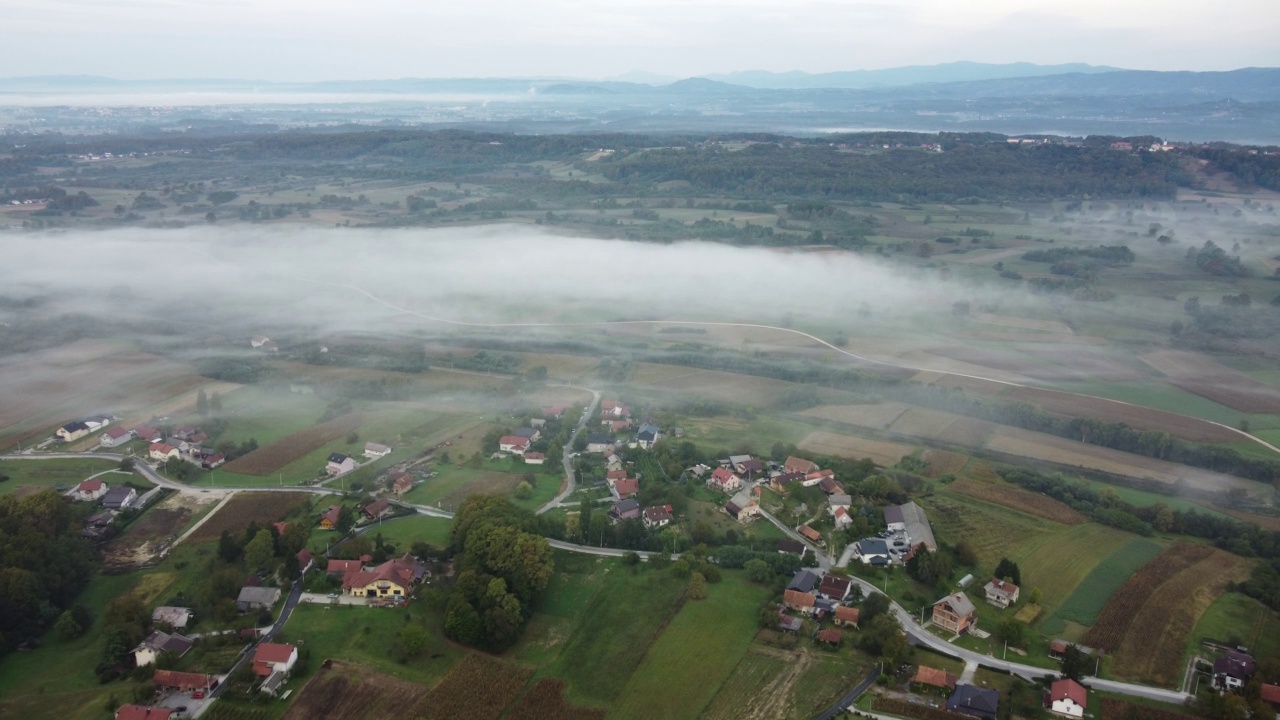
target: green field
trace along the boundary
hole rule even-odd
[[[1041,605],[1045,614],[1051,615],[1099,565],[1129,543],[1135,542],[1132,534],[1094,523],[1086,523],[1080,525],[1065,527],[1059,532],[1041,535],[1023,545],[1010,558],[1019,564],[1024,592],[1029,593],[1033,588],[1041,591]]]
[[[699,601],[688,600],[655,642],[615,703],[609,707],[608,718],[697,717],[713,698],[738,664],[752,642],[756,629],[756,610],[768,593],[765,589],[745,583],[737,572],[725,572],[725,582],[709,586],[709,598]]]
[[[1280,652],[1280,613],[1271,610],[1256,600],[1236,593],[1225,593],[1217,598],[1201,616],[1188,640],[1188,653],[1199,652],[1201,639],[1210,639],[1229,644],[1247,646],[1256,657],[1271,657]]]
[[[396,545],[398,551],[405,553],[414,542],[422,541],[439,548],[447,545],[449,541],[449,533],[452,521],[448,519],[419,515],[415,515],[386,522],[365,533],[371,538],[380,534],[386,542]]]
[[[1135,538],[1113,552],[1084,579],[1058,608],[1056,612],[1041,624],[1042,632],[1055,635],[1063,630],[1067,621],[1083,625],[1092,625],[1112,594],[1136,571],[1159,555],[1164,548],[1158,543],[1149,539]]]
[[[745,717],[793,720],[808,720],[827,708],[862,678],[867,670],[867,658],[846,647],[837,651],[804,648],[796,651],[782,650],[755,643],[750,648],[700,717],[704,720],[737,720]]]
[[[1060,524],[962,496],[948,493],[922,498],[919,502],[926,509],[935,534],[941,542],[954,543],[967,540],[976,550],[982,566],[994,568],[1001,557],[1014,557],[1022,547],[1038,539],[1058,534],[1064,528]]]
[[[0,494],[31,491],[39,489],[53,489],[56,485],[70,489],[91,475],[118,467],[118,462],[113,460],[69,459],[43,459],[39,460],[0,460],[0,475],[9,477],[8,481],[0,482]],[[109,486],[127,479],[141,485],[150,485],[135,474],[130,477],[114,474],[106,477]]]

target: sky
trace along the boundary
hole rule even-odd
[[[0,49],[0,76],[93,74],[129,79],[191,77],[300,81],[410,77],[610,77],[636,71],[679,77],[749,70],[826,72],[960,61],[1057,63],[1076,62],[1155,70],[1222,70],[1248,66],[1280,66],[1280,15],[1273,0],[964,0],[882,0],[876,3],[823,0],[391,0],[0,0],[4,31]]]

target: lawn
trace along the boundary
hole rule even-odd
[[[420,515],[415,515],[384,522],[381,526],[368,531],[368,537],[373,537],[380,534],[386,542],[396,545],[398,551],[407,551],[414,542],[423,541],[435,547],[443,547],[448,545],[451,520],[447,519]]]
[[[1065,628],[1068,621],[1082,625],[1093,625],[1110,596],[1132,575],[1162,552],[1164,548],[1158,543],[1149,539],[1135,538],[1113,552],[1092,570],[1050,617],[1042,622],[1041,629],[1046,634],[1058,634]]]
[[[1236,593],[1225,593],[1217,598],[1201,616],[1188,640],[1187,651],[1191,653],[1199,652],[1201,639],[1211,639],[1231,645],[1245,645],[1258,657],[1270,657],[1280,652],[1280,615],[1253,599]]]
[[[688,600],[653,645],[609,712],[609,718],[698,717],[730,675],[750,646],[756,631],[757,609],[768,593],[765,589],[745,582],[740,573],[729,570],[721,583],[710,585],[707,600]]]
[[[40,460],[0,460],[0,476],[8,476],[8,480],[0,483],[0,494],[50,489],[60,486],[69,489],[91,475],[118,467],[118,462],[113,460],[67,459],[44,459]],[[112,475],[105,478],[110,486],[127,478],[123,475]],[[146,483],[135,474],[127,479],[140,483]]]
[[[1038,588],[1042,594],[1040,603],[1046,614],[1052,614],[1098,566],[1118,550],[1134,540],[1134,535],[1112,528],[1094,523],[1086,523],[1036,537],[1018,549],[1011,559],[1018,563],[1021,573],[1022,585],[1027,593]]]

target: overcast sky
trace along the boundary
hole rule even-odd
[[[608,77],[636,70],[680,77],[752,69],[819,72],[970,60],[984,62],[1091,63],[1143,69],[1218,69],[1280,65],[1280,15],[1275,0],[889,0],[845,3],[839,0],[245,0],[0,0],[0,75],[93,74],[125,78],[208,77],[301,80],[415,77],[541,76]]]

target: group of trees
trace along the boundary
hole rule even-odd
[[[95,568],[95,558],[89,544],[79,536],[79,526],[74,508],[53,491],[46,491],[20,498],[12,494],[0,496],[0,655],[37,636],[56,623],[88,583]],[[91,621],[91,615],[77,611],[68,619],[75,622],[82,633]],[[69,635],[77,634],[65,623]]]

